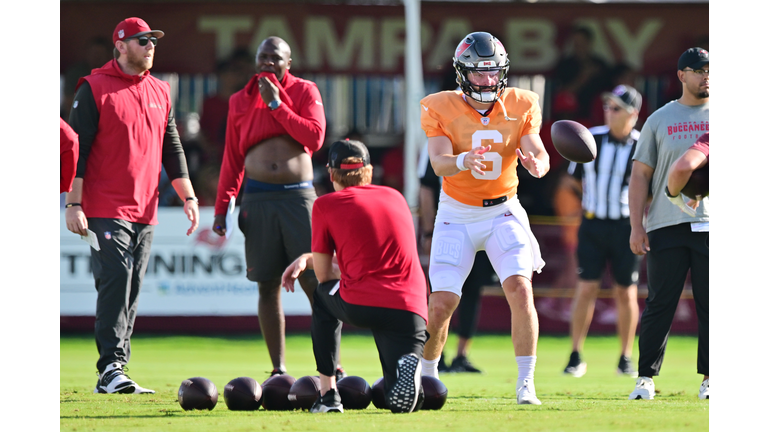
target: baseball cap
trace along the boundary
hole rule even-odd
[[[709,64],[709,54],[707,50],[698,47],[694,47],[686,50],[680,57],[678,61],[678,70],[682,70],[688,67],[695,70]]]
[[[164,37],[164,32],[160,30],[152,30],[143,19],[135,17],[131,17],[120,22],[116,27],[113,33],[113,44],[119,40],[124,40],[128,38],[138,37],[147,34],[151,34],[158,38]]]
[[[328,167],[332,168],[349,170],[361,168],[370,165],[370,155],[368,150],[362,142],[355,140],[338,140],[331,144],[329,151]],[[363,163],[353,164],[343,164],[342,161],[350,157],[354,157],[362,159]]]
[[[602,97],[604,101],[610,99],[625,109],[630,112],[637,112],[640,110],[642,103],[642,97],[638,91],[631,86],[623,85],[619,85],[610,92],[603,93]]]

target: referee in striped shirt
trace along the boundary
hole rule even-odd
[[[565,373],[580,377],[586,373],[587,365],[580,355],[593,315],[595,303],[601,284],[604,272],[609,262],[614,282],[613,291],[617,312],[617,330],[621,343],[621,349],[617,372],[622,375],[638,376],[631,364],[631,355],[638,318],[637,285],[641,256],[633,254],[629,246],[629,240],[631,229],[629,221],[628,190],[633,155],[640,132],[634,128],[642,102],[640,94],[631,86],[619,85],[612,92],[603,94],[605,125],[589,129],[595,138],[597,152],[595,160],[586,164],[570,163],[565,181],[571,183],[574,189],[581,190],[583,217],[579,228],[577,253],[578,263],[578,281],[572,304],[570,331],[572,342],[572,352]]]

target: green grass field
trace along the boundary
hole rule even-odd
[[[535,384],[542,406],[518,406],[515,402],[516,365],[509,335],[479,335],[474,341],[470,357],[484,374],[442,374],[441,378],[449,390],[448,401],[442,410],[399,415],[370,406],[365,410],[348,410],[342,414],[311,414],[306,411],[276,412],[272,411],[236,412],[227,410],[222,393],[227,381],[240,376],[249,376],[262,383],[271,369],[263,340],[259,337],[136,336],[132,340],[133,355],[128,374],[143,386],[158,391],[153,395],[92,395],[96,380],[95,362],[97,358],[95,343],[90,335],[60,337],[60,431],[187,431],[191,430],[246,431],[484,431],[516,430],[521,431],[701,431],[709,429],[709,401],[698,400],[697,394],[701,376],[696,374],[696,338],[671,336],[661,376],[656,378],[657,399],[650,401],[627,401],[634,386],[633,378],[615,376],[615,369],[618,358],[618,343],[615,337],[589,336],[583,353],[588,364],[588,373],[579,379],[561,374],[571,350],[568,337],[542,336],[539,341]],[[344,335],[342,342],[341,359],[348,374],[361,376],[371,384],[382,375],[373,339],[366,333]],[[219,402],[213,411],[183,411],[176,400],[178,389],[183,379],[201,375],[213,381],[219,390]],[[286,340],[288,372],[295,377],[316,374],[309,335],[289,335]],[[449,362],[455,351],[456,340],[451,336],[446,347]]]

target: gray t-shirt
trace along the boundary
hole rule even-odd
[[[709,222],[708,204],[709,198],[704,198],[697,209],[695,217],[688,216],[666,198],[664,192],[671,165],[702,135],[709,132],[709,103],[697,106],[687,106],[673,100],[654,112],[647,120],[642,129],[633,159],[654,168],[651,190],[653,196],[646,224],[646,231],[649,232],[656,229],[688,222]]]

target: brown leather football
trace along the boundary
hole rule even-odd
[[[178,391],[178,401],[181,407],[185,410],[211,410],[216,406],[218,399],[218,392],[216,387],[212,381],[202,377],[194,377],[183,381]]]
[[[318,376],[305,376],[296,380],[291,386],[287,397],[293,409],[304,409],[309,410],[318,398],[320,390],[320,380]]]
[[[232,380],[226,385],[223,395],[226,405],[230,410],[241,411],[247,411],[258,410],[261,404],[262,392],[261,386],[255,379],[248,377],[240,377]]]
[[[551,127],[551,138],[554,146],[559,153],[566,159],[573,162],[582,163],[587,163],[593,161],[596,156],[596,144],[593,136],[586,127],[577,122],[569,120],[560,120],[553,123]]]

